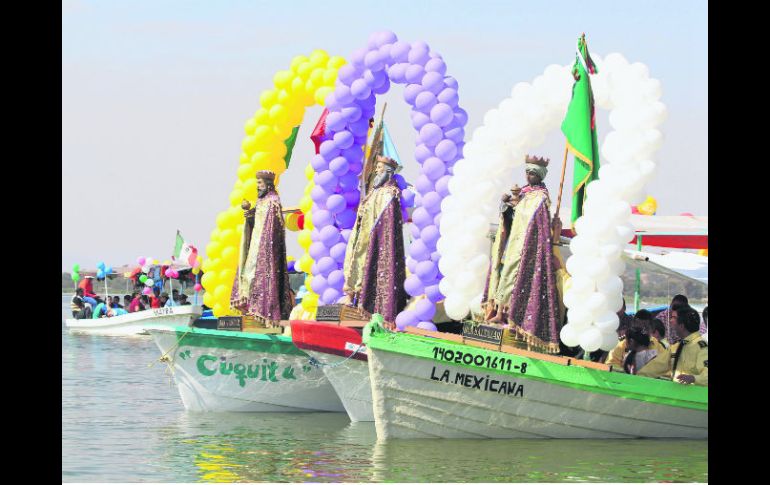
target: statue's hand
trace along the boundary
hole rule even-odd
[[[241,206],[244,211],[248,211],[251,207],[251,205],[249,201],[245,199],[243,199]]]
[[[554,215],[551,226],[552,226],[552,236],[554,244],[560,244],[560,239],[562,228],[562,223],[558,215]]]

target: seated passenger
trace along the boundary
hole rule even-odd
[[[138,293],[134,293],[134,297],[130,304],[129,308],[129,312],[133,312],[142,311],[146,308],[143,303],[141,297],[145,296]]]
[[[608,365],[613,366],[615,371],[622,372],[623,370],[624,359],[627,351],[627,339],[623,336],[612,351],[610,351],[609,356],[605,362]],[[660,353],[666,350],[666,348],[657,338],[650,338],[650,345]],[[649,335],[647,331],[647,321],[634,319],[634,322],[629,330],[632,328],[638,328]]]
[[[191,305],[191,304],[188,300],[188,298],[186,294],[180,294],[179,299],[179,305]]]
[[[110,305],[110,308],[120,308],[122,309],[123,307],[120,303],[120,297],[116,295],[112,297]]]
[[[176,302],[175,302],[169,297],[168,293],[163,293],[161,294],[160,299],[160,306],[163,307],[170,307],[177,306]]]
[[[91,317],[91,311],[90,307],[86,307],[85,303],[83,299],[84,295],[84,290],[81,288],[77,288],[76,292],[71,301],[71,309],[73,318],[78,319],[86,319]]]
[[[133,299],[132,295],[124,295],[123,300],[123,308],[128,311],[129,311],[130,306]]]
[[[629,350],[624,360],[624,370],[628,373],[655,378],[667,376],[669,371],[670,353],[666,350],[660,351],[644,328],[640,326],[629,330],[626,336],[627,346]]]
[[[107,317],[106,316],[107,311],[108,307],[107,303],[97,297],[97,304],[93,311],[92,315],[92,319],[97,319],[103,316]]]
[[[128,312],[124,309],[121,307],[114,307],[116,308],[112,308],[107,311],[107,317],[119,316],[120,315],[127,314]]]
[[[657,339],[666,349],[670,349],[670,344],[665,338],[665,326],[660,319],[654,318],[649,323],[649,332],[651,337]]]
[[[672,326],[676,328],[677,334],[684,336],[680,341],[673,345],[671,351],[673,356],[672,369],[673,380],[683,384],[708,385],[708,346],[699,332],[700,326],[700,316],[697,311],[688,306],[684,306],[673,311],[670,318]]]
[[[160,299],[160,289],[154,286],[152,295],[150,297],[150,304],[151,308],[160,308],[162,305]]]

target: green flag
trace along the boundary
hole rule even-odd
[[[568,150],[574,155],[574,164],[573,187],[571,223],[582,215],[582,208],[586,195],[586,188],[587,184],[598,178],[599,162],[599,154],[595,118],[594,99],[590,84],[589,73],[594,75],[598,72],[589,54],[584,34],[578,39],[576,58],[572,71],[575,81],[573,85],[572,97],[565,117],[561,126],[562,131],[566,138]]]
[[[179,231],[178,229],[177,232],[176,237],[175,248],[173,254],[174,258],[179,258],[181,251],[185,241],[184,240]]]
[[[287,169],[289,166],[291,157],[293,149],[295,145],[299,128],[299,125],[293,128],[291,135],[284,141],[287,147],[287,152],[284,158]]]

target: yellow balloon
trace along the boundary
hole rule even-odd
[[[159,264],[159,260],[155,259],[153,259],[153,263],[154,265],[158,265]]]
[[[247,136],[243,139],[242,146],[243,152],[249,155],[255,152],[258,145],[256,138],[253,136]]]
[[[234,206],[239,206],[243,198],[243,194],[242,190],[233,190],[230,195],[229,198],[230,204]]]
[[[270,127],[264,124],[262,124],[255,128],[253,135],[256,141],[260,143],[272,138],[272,133]],[[269,118],[269,111],[268,113],[268,120]]]
[[[249,201],[251,201],[253,207],[253,201],[255,201],[257,197],[257,185],[256,178],[252,178],[244,181],[243,188],[243,197]]]
[[[207,272],[201,277],[200,281],[201,285],[208,290],[209,290],[212,284],[215,280],[214,274],[211,272]]]
[[[251,118],[245,123],[244,127],[244,131],[246,135],[253,135],[254,132],[257,125],[254,119],[255,118]]]
[[[276,88],[279,89],[285,88],[287,84],[291,82],[292,78],[294,77],[294,73],[290,70],[282,70],[277,72],[274,76],[273,81]]]
[[[310,310],[315,309],[318,305],[318,295],[311,294],[307,294],[302,301],[302,305],[306,310]]]
[[[239,161],[241,164],[244,163],[248,162],[249,158],[249,156],[244,153],[241,153]]]
[[[329,86],[333,85],[337,78],[338,73],[338,69],[334,68],[328,68],[323,71],[321,84]]]
[[[267,123],[269,119],[269,113],[267,109],[263,107],[256,111],[255,115],[253,117],[258,126]]]
[[[311,231],[305,229],[300,232],[298,238],[298,242],[300,246],[304,249],[308,249],[312,243]]]
[[[213,307],[215,301],[214,296],[212,293],[206,292],[203,296],[203,303],[210,308]]]
[[[328,86],[324,86],[317,89],[314,94],[314,99],[316,103],[322,106],[325,106],[325,100],[327,95],[334,91],[334,88]]]
[[[309,59],[312,64],[317,65],[325,65],[329,60],[329,54],[325,51],[321,49],[317,49],[310,53]]]
[[[305,82],[302,78],[298,76],[293,79],[291,84],[290,86],[292,93],[298,94],[302,94],[304,92],[304,88]]]
[[[234,281],[235,275],[235,265],[231,265],[233,266],[221,270],[219,274],[219,281],[223,284],[227,286],[232,287]]]
[[[299,207],[302,212],[306,214],[310,213],[312,206],[313,202],[310,196],[303,196],[299,203]]]
[[[198,267],[193,267],[191,271],[193,275],[196,275],[200,273],[200,268]]]
[[[221,253],[222,247],[220,242],[216,241],[211,241],[206,247],[206,253],[208,257],[213,259],[219,257]]]
[[[298,66],[297,73],[301,77],[306,80],[310,75],[312,71],[315,66],[310,62],[306,62]]]
[[[306,56],[302,55],[298,55],[292,59],[290,66],[291,70],[296,73],[299,66],[303,64],[309,60]]]
[[[233,246],[228,246],[223,249],[220,258],[227,264],[231,264],[237,260],[238,254],[238,250]]]
[[[270,110],[270,121],[277,124],[281,124],[285,122],[288,116],[288,112],[285,107],[281,104],[275,104]]]
[[[327,67],[337,69],[337,70],[341,67],[347,63],[347,62],[343,57],[339,56],[334,56],[329,59],[329,60],[327,64]]]
[[[243,164],[238,167],[237,171],[237,175],[239,179],[244,181],[250,178],[255,176],[257,169],[252,163],[246,163],[248,164]]]
[[[269,89],[262,92],[260,96],[260,103],[263,108],[268,109],[277,101],[278,90],[274,89]]]
[[[214,297],[216,301],[222,301],[226,296],[227,295],[225,286],[219,285],[214,290]]]
[[[322,67],[316,67],[311,72],[308,80],[315,84],[319,85],[323,83],[323,77],[326,70]]]
[[[305,176],[308,181],[313,180],[314,176],[315,173],[313,168],[312,165],[307,165],[304,172]],[[310,192],[306,191],[306,194]]]
[[[287,262],[295,261],[295,258],[292,256],[287,256]]]
[[[315,227],[312,221],[312,212],[307,212],[306,215],[304,223],[304,227],[307,231],[308,230],[312,231]]]
[[[228,310],[229,312],[229,307],[221,303],[215,303],[212,309],[214,315],[218,317],[227,315]]]
[[[303,194],[309,196],[314,186],[312,179],[306,186],[304,190]],[[312,167],[311,165],[311,169],[312,171]]]

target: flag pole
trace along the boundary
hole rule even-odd
[[[565,178],[567,157],[568,157],[568,145],[565,141],[565,148],[564,159],[562,168],[560,185],[557,204],[555,215],[558,216],[559,213],[562,196],[563,187]]]

